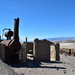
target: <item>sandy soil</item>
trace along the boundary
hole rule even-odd
[[[69,56],[60,55],[61,59],[60,57],[60,62],[31,62],[33,61],[26,63],[28,64],[21,64],[11,65],[14,70],[18,73],[22,75],[75,75],[75,57]]]

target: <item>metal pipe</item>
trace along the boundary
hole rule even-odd
[[[8,28],[4,28],[6,29],[3,29],[2,39],[3,39],[4,31],[7,30],[11,31],[12,30]]]

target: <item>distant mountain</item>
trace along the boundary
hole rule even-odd
[[[71,40],[75,40],[75,37],[58,37],[54,38],[46,38],[47,40],[52,41],[62,41]]]

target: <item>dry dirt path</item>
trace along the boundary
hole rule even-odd
[[[60,55],[61,59],[60,57],[60,62],[28,62],[27,64],[13,65],[11,65],[15,67],[12,67],[16,72],[22,75],[75,75],[75,57],[69,56]]]

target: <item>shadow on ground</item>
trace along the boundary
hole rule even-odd
[[[25,68],[23,67],[28,68],[46,68],[59,69],[67,69],[65,67],[61,67],[51,66],[51,64],[61,64],[65,62],[52,61],[46,62],[37,62],[29,61],[31,62],[24,63],[20,63],[12,64],[8,64],[12,67],[19,68]],[[48,65],[48,66],[47,67],[47,65]]]

